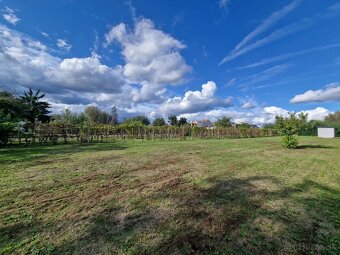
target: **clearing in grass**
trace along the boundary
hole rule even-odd
[[[0,254],[204,254],[338,254],[340,241],[340,139],[323,139],[311,137],[301,137],[299,147],[295,150],[289,150],[281,147],[279,137],[264,138],[175,141],[118,141],[110,143],[97,143],[84,146],[73,144],[50,146],[11,147],[0,150]]]

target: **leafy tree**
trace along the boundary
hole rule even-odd
[[[263,128],[268,129],[275,129],[276,127],[274,123],[268,123],[264,125],[263,124]]]
[[[84,112],[87,117],[87,118],[91,123],[102,124],[107,124],[111,123],[112,118],[111,115],[106,112],[101,110],[99,107],[95,106],[89,106],[85,108]]]
[[[111,124],[117,125],[118,123],[118,110],[116,106],[113,106],[111,109],[111,121],[110,119]]]
[[[215,126],[220,127],[221,127],[225,128],[230,127],[232,126],[231,117],[224,117],[220,119],[215,122]]]
[[[166,125],[166,123],[164,119],[165,118],[155,118],[153,122],[153,126],[162,126]]]
[[[239,128],[250,128],[251,126],[251,125],[245,122],[237,124],[236,123],[236,127]]]
[[[10,139],[15,133],[15,129],[17,125],[16,121],[12,119],[10,113],[6,114],[4,112],[1,108],[0,110],[0,145],[3,145],[8,143]]]
[[[172,116],[168,116],[168,123],[172,126],[177,126],[178,124],[177,116],[175,115],[170,115]]]
[[[178,125],[180,126],[188,124],[187,123],[187,119],[183,117],[181,117],[178,121]]]
[[[45,97],[45,94],[41,94],[39,90],[34,93],[32,89],[29,89],[29,90],[25,92],[23,96],[20,97],[23,107],[23,112],[22,116],[28,121],[33,124],[34,127],[36,120],[44,122],[47,122],[50,118],[51,117],[47,115],[51,112],[48,109],[50,108],[50,104],[40,100]]]
[[[324,120],[327,124],[327,122],[330,123],[337,123],[335,124],[340,125],[340,111],[335,111],[337,112],[331,113],[327,116],[326,116]]]
[[[143,125],[150,125],[150,120],[145,116],[139,115],[141,116],[136,116],[128,119],[124,121],[124,123],[139,122]]]
[[[5,115],[10,114],[11,116],[11,118],[19,118],[21,115],[23,111],[23,106],[19,98],[17,97],[12,93],[8,91],[0,91],[0,108],[3,112]]]
[[[308,114],[305,114],[301,113],[297,116],[293,111],[292,113],[290,113],[288,117],[276,116],[275,119],[275,127],[278,129],[282,136],[282,145],[287,148],[296,148],[298,145],[298,135],[302,133],[303,133],[306,128],[307,124],[307,118]]]
[[[325,117],[325,119],[322,126],[331,127],[335,128],[337,138],[338,137],[340,136],[340,111],[337,111],[332,114],[332,113]]]
[[[64,109],[61,114],[53,115],[52,118],[54,122],[60,123],[68,125],[75,125],[83,123],[87,118],[85,114],[83,113],[78,114],[74,113],[73,113],[68,109]]]

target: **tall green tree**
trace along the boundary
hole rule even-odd
[[[236,127],[239,128],[249,128],[252,126],[248,123],[244,122],[242,123],[236,124]]]
[[[165,126],[166,124],[165,120],[163,119],[165,118],[155,118],[153,122],[153,126]]]
[[[51,104],[47,103],[49,102],[41,101],[45,96],[45,94],[40,92],[40,89],[35,92],[30,88],[28,91],[24,92],[24,95],[20,97],[23,107],[23,112],[22,116],[28,121],[33,124],[34,127],[36,120],[40,121],[45,122],[49,121],[50,117],[48,114],[51,112],[47,109],[49,109]]]
[[[168,116],[168,123],[172,126],[177,126],[178,124],[177,116],[175,115],[170,115],[172,116]]]
[[[70,112],[72,111],[68,109],[64,109],[61,113],[62,114],[53,115],[52,117],[53,121],[59,123],[69,125],[73,125],[82,124],[87,119],[85,114],[83,113],[78,114]]]
[[[110,114],[106,112],[101,110],[99,107],[95,106],[87,106],[84,111],[88,119],[91,123],[102,124],[110,124],[112,119]]]
[[[187,123],[187,119],[183,117],[181,117],[178,121],[178,125],[180,126],[188,124]]]
[[[5,114],[3,110],[1,108],[0,111],[0,145],[2,145],[7,144],[10,140],[11,137],[14,136],[16,127],[17,125],[16,121],[11,117],[10,113]]]
[[[329,115],[325,117],[324,121],[327,123],[332,123],[336,124],[340,126],[340,111],[335,111],[337,112],[331,113]]]
[[[229,117],[224,117],[220,119],[215,122],[215,126],[224,128],[231,127],[232,125],[231,118]]]
[[[139,122],[143,125],[147,125],[146,126],[150,125],[150,121],[146,116],[140,115],[141,116],[136,116],[128,119],[123,122],[124,124],[129,123],[135,122]]]
[[[19,119],[21,116],[23,111],[23,107],[22,103],[18,97],[13,93],[9,91],[7,91],[3,90],[5,91],[0,91],[0,108],[3,112],[4,115],[10,114],[11,118],[14,118]]]
[[[111,124],[115,124],[114,125],[118,124],[118,110],[116,106],[113,106],[111,109]]]

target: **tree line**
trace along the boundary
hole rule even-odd
[[[155,118],[152,123],[146,116],[137,116],[118,122],[118,114],[116,106],[112,107],[109,113],[95,106],[88,106],[79,114],[71,112],[69,109],[65,109],[59,114],[51,114],[51,106],[48,102],[44,101],[45,94],[39,90],[35,91],[29,89],[19,96],[14,93],[7,91],[0,91],[0,144],[7,144],[12,137],[34,138],[38,132],[42,133],[43,127],[47,133],[52,133],[48,139],[55,139],[55,133],[66,133],[70,130],[77,130],[79,140],[81,133],[86,133],[95,134],[102,133],[103,127],[102,125],[115,126],[115,133],[119,131],[122,137],[132,130],[141,130],[142,126],[161,127],[171,126],[175,137],[177,133],[183,133],[184,127],[191,127],[186,118],[173,115],[168,116],[167,122],[164,118]],[[324,126],[335,127],[339,137],[340,127],[340,113],[339,111],[327,116],[324,121],[307,121],[307,116],[302,115],[294,119],[293,114],[287,119],[277,116],[274,124],[265,125],[265,128],[280,131],[282,134],[295,133],[288,138],[292,145],[296,135],[316,135],[317,127]],[[246,123],[233,124],[230,117],[226,116],[214,122],[214,128],[229,128],[248,129],[254,126]],[[171,136],[168,129],[158,129],[163,131],[162,136]],[[142,132],[152,135],[155,129],[146,129]],[[288,122],[292,121],[291,126],[294,126],[298,121],[301,125],[299,127],[289,127]],[[203,135],[220,137],[221,131],[217,135],[212,130],[211,135]],[[229,136],[248,136],[241,132],[236,135],[234,134]],[[100,127],[96,132],[93,127]],[[294,129],[293,131],[287,131],[289,128]],[[112,130],[106,126],[105,130]],[[249,136],[253,135],[249,130]],[[188,135],[188,130],[184,132]],[[137,133],[137,137],[142,136]],[[301,124],[298,120],[302,119]],[[176,128],[183,128],[177,130]]]

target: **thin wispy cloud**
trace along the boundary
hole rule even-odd
[[[16,15],[14,10],[6,6],[5,9],[2,10],[3,15],[2,16],[7,22],[13,25],[15,25],[22,20],[18,17]]]
[[[132,18],[132,19],[135,23],[137,20],[136,8],[133,6],[132,1],[133,0],[127,0],[126,3],[126,4],[129,8],[130,14]]]
[[[269,80],[276,76],[277,76],[285,72],[295,64],[292,63],[283,63],[285,64],[276,65],[266,69],[262,71],[248,76],[241,80],[237,87],[241,89],[242,90],[246,90],[250,88],[256,88],[256,86],[255,85]]]
[[[219,0],[219,8],[221,9],[228,10],[228,7],[230,3],[230,0]]]
[[[340,2],[337,3],[329,7],[328,9],[334,11],[340,10]]]
[[[175,26],[181,23],[181,21],[182,23],[184,18],[184,14],[185,13],[181,12],[177,14],[173,17],[172,22],[172,26]]]
[[[278,82],[266,84],[255,86],[254,89],[261,89],[278,86],[285,84],[293,84],[299,82],[312,81],[315,79],[323,77],[323,78],[336,77],[337,77],[339,73],[337,72],[332,72],[334,73],[330,73],[322,75],[311,75],[311,73],[305,74],[287,78],[284,80],[280,82]]]
[[[296,0],[291,3],[285,6],[281,9],[280,10],[273,13],[267,18],[263,20],[259,26],[257,27],[250,33],[239,43],[237,44],[235,48],[232,52],[233,53],[237,51],[246,45],[252,40],[269,29],[270,28],[281,19],[299,6],[302,1],[303,0]]]
[[[285,64],[276,65],[272,67],[268,68],[263,71],[256,73],[247,77],[242,80],[242,82],[249,81],[251,81],[251,83],[257,83],[268,79],[276,75],[285,71],[293,65],[292,63],[283,63]]]
[[[335,43],[337,44],[331,44],[319,47],[317,47],[300,51],[289,53],[279,55],[274,57],[268,58],[263,59],[257,62],[247,65],[235,68],[237,69],[235,70],[241,70],[253,68],[272,63],[288,59],[293,57],[302,55],[315,52],[329,49],[336,48],[340,47],[340,43]]]
[[[40,32],[44,37],[49,38],[49,34],[45,32]]]
[[[230,52],[227,56],[223,58],[219,65],[232,60],[251,51],[264,46],[285,37],[289,35],[310,27],[316,24],[323,19],[332,17],[339,14],[338,8],[337,4],[332,6],[331,6],[324,12],[320,14],[315,15],[310,18],[305,18],[276,30],[267,36],[261,39],[259,39],[253,43],[249,43],[250,39],[246,39],[247,37],[238,44],[233,51]],[[252,39],[258,35],[260,35],[256,33],[252,34],[251,39]],[[257,31],[261,31],[261,29]],[[243,42],[245,39],[245,43]]]
[[[57,39],[56,45],[61,49],[68,51],[72,48],[72,45],[68,43],[65,39]]]
[[[223,59],[220,63],[221,64],[234,59],[248,52],[261,47],[278,40],[291,34],[309,27],[315,23],[312,19],[307,19],[307,18],[299,21],[295,23],[293,23],[282,28],[276,30],[269,35],[265,37],[262,39],[260,39],[253,43],[248,45],[237,51],[231,53]]]
[[[299,6],[302,1],[303,0],[295,0],[289,4],[285,6],[281,9],[272,13],[268,18],[264,19],[258,27],[257,27],[251,32],[246,36],[237,44],[230,54],[223,59],[220,63],[221,64],[222,64],[234,58],[243,54],[248,51],[246,46],[254,39],[269,29],[281,19],[283,18]],[[244,48],[245,50],[243,51],[240,49]],[[248,48],[251,49],[251,47]]]

